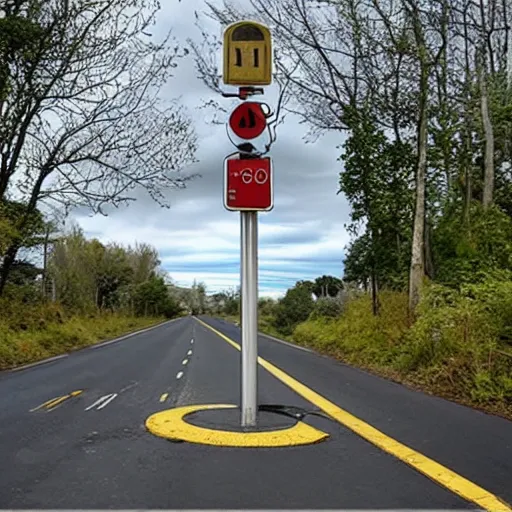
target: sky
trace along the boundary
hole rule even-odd
[[[192,52],[187,59],[182,60],[164,92],[170,98],[180,98],[193,121],[198,138],[197,162],[185,170],[185,174],[198,173],[201,177],[189,182],[186,189],[167,192],[170,209],[160,207],[144,192],[137,193],[137,201],[126,207],[109,210],[108,216],[91,216],[82,212],[72,215],[89,237],[95,237],[104,243],[115,242],[132,245],[137,241],[151,244],[158,250],[163,268],[177,285],[189,287],[194,280],[204,282],[209,293],[239,286],[240,232],[240,213],[225,211],[223,204],[223,159],[236,150],[227,137],[225,126],[211,124],[212,112],[199,108],[204,101],[215,99],[230,109],[236,105],[236,100],[221,99],[198,79]],[[349,220],[349,207],[345,197],[336,194],[338,187],[340,145],[343,141],[340,133],[328,133],[312,144],[303,141],[309,126],[300,123],[298,118],[288,116],[278,128],[277,139],[270,152],[274,168],[274,210],[259,214],[259,296],[280,297],[300,279],[313,279],[324,274],[342,277],[344,249],[350,240],[344,226]],[[194,23],[194,11],[204,11],[204,0],[164,0],[155,31],[172,29],[173,35],[185,44],[188,37],[198,40],[201,34]],[[273,108],[277,103],[277,90],[271,85],[257,101],[266,101]],[[218,30],[221,38],[221,29],[213,26],[213,30]]]

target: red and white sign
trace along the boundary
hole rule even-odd
[[[273,207],[273,187],[272,166],[270,158],[244,159],[233,158],[225,160],[224,204],[226,209],[233,211],[270,211]]]
[[[266,117],[262,107],[262,104],[257,102],[246,102],[239,105],[232,113],[229,120],[229,124],[232,131],[239,137],[246,140],[253,139],[262,134],[267,125]]]

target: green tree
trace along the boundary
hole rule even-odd
[[[71,310],[82,312],[92,312],[96,310],[98,259],[97,254],[105,249],[94,244],[96,251],[90,251],[91,244],[87,241],[81,228],[75,225],[71,227],[70,231],[58,240],[55,244],[49,260],[49,272],[55,284],[56,299]]]
[[[281,332],[286,335],[292,334],[294,328],[300,323],[308,319],[314,307],[314,302],[309,287],[298,284],[294,287],[288,290],[283,298],[279,302],[276,308],[275,327]]]
[[[158,253],[156,249],[150,245],[145,243],[136,243],[134,248],[128,247],[127,252],[128,262],[132,269],[133,273],[133,281],[136,285],[149,279],[155,272],[160,264]]]
[[[177,315],[181,309],[175,299],[171,297],[164,279],[160,276],[154,276],[142,283],[138,284],[135,290],[134,298],[136,313],[141,316],[156,315],[164,315],[171,318]]]
[[[379,314],[378,288],[396,281],[405,270],[407,252],[410,241],[410,226],[412,210],[412,199],[409,187],[411,179],[414,154],[409,144],[400,141],[390,142],[386,137],[383,130],[378,128],[371,112],[367,109],[347,111],[346,123],[350,126],[350,135],[345,143],[342,158],[345,167],[340,174],[340,192],[344,193],[351,205],[351,224],[348,229],[354,234],[358,234],[361,226],[364,222],[364,233],[350,249],[357,251],[354,258],[348,258],[349,274],[344,277],[349,280],[363,282],[366,288],[368,279],[372,293],[373,313]]]
[[[107,308],[114,309],[120,305],[121,298],[120,294],[123,287],[131,283],[136,285],[141,282],[134,282],[134,272],[129,260],[129,255],[124,248],[115,244],[111,244],[101,250],[98,241],[94,240],[90,242],[90,248],[94,261],[99,255],[100,258],[96,273],[96,285],[97,289],[96,300],[96,305],[101,308]],[[147,281],[142,281],[143,284]]]
[[[324,297],[333,297],[337,296],[339,292],[343,289],[343,284],[342,280],[333,276],[323,275],[323,276],[316,278],[314,282],[314,288],[313,286],[312,291],[317,298]]]

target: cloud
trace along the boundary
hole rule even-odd
[[[108,209],[108,216],[89,216],[83,209],[73,214],[88,236],[98,237],[101,241],[133,244],[137,241],[149,243],[158,249],[163,267],[178,284],[188,286],[195,280],[204,282],[210,292],[237,286],[239,282],[240,230],[238,213],[226,211],[223,206],[223,159],[234,151],[223,126],[209,124],[206,119],[212,116],[197,108],[204,100],[217,99],[230,109],[238,102],[216,98],[196,77],[193,59],[188,59],[180,65],[166,92],[170,98],[180,97],[192,115],[199,139],[198,162],[187,169],[187,173],[198,173],[203,176],[190,182],[185,190],[170,190],[167,195],[171,209],[159,208],[144,191],[136,191],[137,201],[128,207]],[[349,208],[345,198],[337,194],[340,165],[338,147],[343,141],[341,134],[328,134],[314,143],[307,144],[302,140],[308,128],[290,115],[278,129],[278,137],[270,153],[273,159],[275,176],[274,184],[275,204],[273,211],[259,215],[259,277],[260,295],[277,297],[298,280],[311,279],[323,274],[342,275],[343,250],[350,239],[343,225],[349,220]],[[172,1],[163,3],[159,27],[170,27],[175,35],[181,39],[199,36],[194,26],[194,10],[203,8],[203,2],[198,0]],[[271,106],[276,106],[277,96],[275,88],[270,88],[270,93],[262,98]]]

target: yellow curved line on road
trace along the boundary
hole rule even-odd
[[[238,432],[209,429],[187,423],[184,418],[189,414],[204,410],[236,408],[236,405],[212,404],[206,405],[194,405],[181,407],[155,413],[146,420],[146,427],[154,435],[169,439],[185,441],[192,443],[226,447],[261,448],[287,447],[314,444],[326,439],[329,435],[305,423],[299,421],[293,426],[286,429],[261,432]]]
[[[275,377],[337,421],[384,451],[391,454],[436,482],[463,498],[476,504],[485,510],[496,511],[512,512],[512,507],[495,495],[439,463],[387,435],[333,403],[286,373],[268,361],[258,357],[258,363]],[[240,351],[241,346],[222,333],[196,317],[196,320],[235,348]]]

